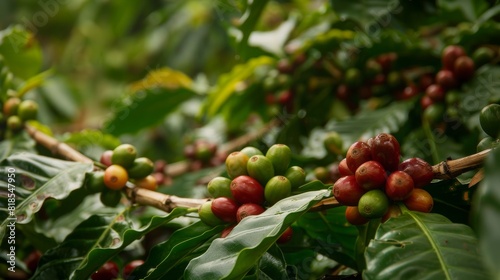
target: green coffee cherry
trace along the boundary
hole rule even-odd
[[[154,163],[148,158],[144,157],[140,157],[135,159],[131,167],[127,170],[129,177],[130,178],[135,179],[139,179],[144,178],[152,173],[154,169]]]
[[[38,105],[35,101],[31,100],[23,100],[19,105],[18,110],[18,114],[20,118],[24,121],[31,120],[33,120],[37,118],[38,110]]]
[[[198,211],[199,216],[201,221],[206,224],[210,226],[215,226],[225,223],[220,219],[211,211],[212,201],[207,201],[201,205]]]
[[[100,193],[100,199],[102,203],[106,206],[111,207],[116,207],[119,203],[121,199],[121,191],[117,190],[113,190],[106,188]]]
[[[119,165],[128,168],[132,167],[132,166],[137,155],[137,152],[135,147],[129,144],[122,144],[117,147],[113,150],[113,154],[111,160],[113,164]]]
[[[262,155],[257,155],[250,157],[247,163],[247,171],[249,175],[255,179],[264,186],[274,175],[274,168],[272,162],[266,157]]]
[[[389,201],[386,195],[383,191],[379,189],[374,189],[376,190],[371,190],[362,195],[358,203],[358,210],[360,214],[364,217],[369,219],[380,218],[387,212],[389,205]]]
[[[272,162],[274,169],[274,173],[277,175],[284,175],[291,161],[292,152],[288,146],[283,144],[274,144],[274,145],[270,147],[266,154],[266,157]]]
[[[211,180],[210,181],[207,186],[207,189],[210,195],[215,198],[222,197],[226,197],[233,198],[232,193],[230,188],[231,182],[231,180],[225,177],[216,177]]]
[[[90,194],[95,193],[102,192],[106,187],[104,183],[104,171],[94,171],[96,172],[88,173],[87,175],[85,187]]]
[[[304,169],[298,166],[290,166],[285,173],[285,177],[290,181],[292,190],[296,189],[305,183],[306,175]]]
[[[291,195],[291,183],[286,177],[282,176],[275,176],[268,181],[265,187],[264,191],[264,195],[267,202],[272,205],[281,200]]]

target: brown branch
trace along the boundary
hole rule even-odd
[[[191,208],[197,208],[207,201],[207,199],[203,199],[183,198],[171,195],[169,195],[157,192],[142,188],[135,188],[126,188],[126,192],[127,196],[131,201],[133,203],[138,203],[136,204],[151,206],[164,211],[169,212],[178,207]]]
[[[456,177],[463,173],[477,168],[481,166],[485,158],[492,149],[488,149],[478,153],[465,157],[459,159],[442,161],[442,162],[432,167],[435,179],[451,179]]]

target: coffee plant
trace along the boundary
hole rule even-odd
[[[489,279],[500,279],[500,240],[500,153],[497,148],[500,142],[500,6],[497,0],[367,1],[169,1],[137,2],[84,0],[75,2],[47,1],[0,3],[0,279]]]

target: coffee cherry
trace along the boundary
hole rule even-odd
[[[388,209],[388,210],[383,216],[381,220],[382,223],[384,223],[391,218],[400,216],[402,213],[400,207],[396,204],[391,204]]]
[[[338,98],[341,100],[346,101],[348,100],[351,94],[351,90],[344,84],[342,84],[337,87],[336,96]]]
[[[191,144],[184,147],[183,152],[184,156],[189,159],[194,160],[196,157],[196,153],[195,146]]]
[[[352,225],[361,225],[365,224],[369,222],[369,219],[368,219],[364,217],[360,214],[357,206],[347,206],[345,212],[345,216],[347,221]]]
[[[440,86],[445,89],[449,89],[454,88],[457,84],[456,78],[455,77],[452,71],[444,69],[444,70],[439,71],[436,75],[436,83]]]
[[[425,95],[421,98],[420,103],[422,110],[424,110],[426,109],[433,104],[434,104],[434,100],[432,100],[429,96]]]
[[[435,102],[439,102],[444,101],[445,97],[445,92],[444,88],[437,84],[432,84],[426,89],[425,94],[425,95],[429,97]]]
[[[7,118],[7,128],[12,131],[15,132],[16,132],[20,131],[23,127],[23,122],[19,116],[15,115],[14,115]]]
[[[349,88],[356,88],[362,85],[362,75],[360,70],[356,68],[350,68],[346,70],[345,74],[345,78],[344,80],[346,84]]]
[[[427,213],[431,211],[433,207],[433,198],[428,192],[423,189],[415,188],[411,193],[409,197],[404,200],[403,202],[409,210],[417,211]]]
[[[121,192],[117,190],[113,190],[106,188],[100,193],[100,200],[103,205],[110,207],[115,207],[117,206],[121,199]]]
[[[383,187],[385,185],[386,177],[387,177],[386,172],[384,168],[381,164],[376,161],[368,161],[359,166],[355,173],[355,177],[358,184],[364,189],[368,191],[369,190]]]
[[[104,176],[104,182],[106,186],[110,189],[115,190],[119,190],[123,188],[128,180],[128,175],[126,170],[122,166],[114,164],[106,168]]]
[[[365,74],[368,79],[372,79],[379,74],[383,73],[382,72],[382,67],[377,61],[373,59],[370,59],[366,61],[365,68]]]
[[[442,53],[442,64],[444,68],[445,69],[449,70],[453,70],[454,68],[455,62],[458,58],[466,55],[465,51],[462,47],[454,45],[450,45],[445,48],[444,49]]]
[[[500,143],[500,141],[489,136],[488,136],[484,138],[477,144],[476,151],[479,152],[489,149],[497,147]]]
[[[246,175],[241,175],[243,176],[239,176],[232,180],[230,187],[231,193],[235,200],[242,204],[246,203],[250,203],[261,204],[264,202],[264,189],[258,181],[251,177]]]
[[[236,225],[234,224],[232,225],[230,225],[223,229],[223,231],[221,233],[221,238],[224,238],[228,236]]]
[[[144,262],[143,260],[133,260],[125,265],[123,269],[123,278],[126,280],[127,280],[132,273],[135,269],[145,263]]]
[[[337,132],[333,131],[326,134],[326,135],[323,142],[324,146],[329,153],[335,154],[337,155],[342,154],[343,145],[343,141],[341,137]]]
[[[406,83],[405,83],[403,75],[398,71],[391,71],[387,76],[387,84],[389,87],[389,88],[394,90],[396,89],[400,89],[405,86]]]
[[[500,125],[499,127],[500,119],[500,104],[491,104],[486,106],[481,110],[480,115],[480,123],[481,127],[485,133],[492,137],[496,139],[500,137]]]
[[[402,171],[396,171],[391,173],[387,179],[385,190],[387,196],[392,200],[396,201],[400,201],[406,199],[410,194],[414,188],[413,180],[410,175]]]
[[[272,162],[274,169],[275,176],[276,175],[283,175],[286,171],[287,170],[291,160],[292,153],[290,149],[287,145],[281,144],[273,144],[269,149],[266,154],[266,157]]]
[[[21,102],[21,99],[20,99],[16,97],[12,97],[8,99],[7,100],[3,105],[3,115],[4,113],[5,117],[9,117],[15,115],[17,115],[18,109]]]
[[[474,61],[469,57],[465,56],[464,56],[457,58],[454,65],[453,72],[457,78],[459,80],[463,82],[468,80],[473,77],[475,69]]]
[[[86,190],[90,193],[95,193],[102,192],[106,187],[105,183],[104,182],[104,171],[94,171],[96,172],[88,173],[87,176],[85,186]]]
[[[112,155],[111,160],[114,165],[120,165],[126,168],[130,168],[132,166],[137,155],[137,152],[135,147],[129,144],[122,144],[115,148]]]
[[[255,155],[263,155],[263,153],[257,148],[250,146],[248,146],[244,148],[239,152],[241,152],[247,155],[248,157],[249,158]]]
[[[154,163],[154,172],[165,173],[165,170],[167,166],[167,161],[163,160],[156,160]]]
[[[356,141],[358,142],[353,143],[349,148],[346,155],[346,163],[350,171],[354,173],[360,165],[372,159],[372,152],[370,147],[367,143],[360,141]]]
[[[382,190],[377,189],[373,190],[367,192],[359,199],[358,208],[359,213],[364,217],[370,219],[380,218],[388,211],[389,201],[386,195]]]
[[[223,221],[227,223],[234,223],[237,221],[236,218],[236,214],[239,207],[239,205],[233,200],[229,198],[225,197],[218,197],[220,198],[216,198],[212,201],[211,208],[213,214]]]
[[[206,201],[206,202],[202,204],[198,210],[199,217],[202,222],[210,226],[216,226],[224,223],[223,222],[223,221],[214,214],[211,209],[213,201]]]
[[[248,175],[247,170],[247,163],[249,159],[249,157],[245,154],[241,152],[234,152],[230,154],[227,157],[225,162],[226,170],[230,178],[235,178],[242,175]]]
[[[277,243],[282,244],[289,242],[292,238],[293,234],[293,231],[291,227],[288,227],[282,234],[279,238],[278,237]]]
[[[477,67],[479,67],[486,64],[491,62],[494,58],[495,57],[495,53],[491,48],[485,47],[481,47],[477,49],[476,49],[472,55],[471,58],[473,59],[474,63]]]
[[[346,157],[339,162],[338,167],[339,172],[342,177],[345,176],[354,175],[354,172],[351,171],[347,165]]]
[[[420,90],[424,90],[425,91],[430,85],[434,83],[434,76],[433,76],[430,74],[425,74],[421,76],[420,75],[419,82],[419,86]]]
[[[112,150],[107,150],[103,152],[100,158],[100,162],[107,167],[113,164],[111,160],[113,152]]]
[[[376,60],[381,66],[384,73],[386,73],[390,71],[394,62],[397,58],[397,54],[395,53],[386,53],[388,54],[383,54],[377,57]]]
[[[258,181],[263,185],[265,185],[269,179],[274,176],[274,170],[273,163],[266,157],[262,155],[256,155],[249,158],[247,165],[247,172],[250,176]]]
[[[441,103],[434,103],[425,109],[423,113],[423,120],[424,120],[430,124],[435,124],[439,123],[443,120],[445,113],[445,108],[443,104]]]
[[[381,133],[376,136],[368,140],[368,144],[371,150],[371,158],[376,161],[380,163],[386,170],[391,171],[397,170],[399,162],[400,156],[400,146],[398,141],[393,135],[385,133]]]
[[[413,180],[415,188],[421,188],[427,185],[432,181],[434,176],[432,166],[428,163],[422,159],[418,158],[410,158],[399,164],[398,170],[402,171],[410,175]]]
[[[132,166],[127,170],[129,177],[129,178],[138,179],[144,178],[152,173],[154,169],[154,164],[149,158],[143,157],[139,157],[141,158],[136,158],[133,162]]]
[[[264,212],[265,210],[263,207],[257,204],[253,203],[248,203],[241,205],[238,209],[236,215],[238,224],[243,218],[253,215],[258,215]]]
[[[350,206],[357,206],[360,198],[364,195],[366,191],[357,183],[354,175],[349,175],[351,176],[346,176],[339,179],[334,183],[333,187],[332,192],[338,202],[343,205]]]
[[[331,181],[330,174],[329,170],[325,167],[321,166],[314,168],[313,173],[315,178],[323,183],[327,184],[328,183]]]
[[[23,100],[19,105],[17,112],[18,115],[23,121],[32,120],[36,119],[38,112],[38,105],[35,101],[31,100]]]
[[[39,261],[42,255],[40,251],[36,250],[32,251],[23,261],[26,265],[26,266],[29,270],[32,275],[36,270],[38,266]]]
[[[264,189],[265,200],[271,205],[291,195],[291,184],[289,180],[283,176],[279,175],[271,178],[267,183]]]
[[[227,178],[223,177],[216,177],[209,181],[209,182],[207,186],[207,189],[210,195],[215,198],[220,197],[226,197],[233,198],[230,186],[231,186],[231,180]]]
[[[419,91],[418,87],[414,85],[409,85],[404,88],[400,96],[399,95],[399,99],[403,100],[407,100],[410,99],[415,96],[418,95]]]
[[[108,262],[104,263],[102,267],[91,275],[91,279],[94,280],[110,280],[115,279],[118,277],[119,273],[119,269],[116,263],[112,261],[106,261]]]
[[[157,182],[155,177],[151,175],[149,175],[144,178],[136,180],[135,181],[135,186],[139,188],[142,188],[154,191],[156,191],[158,187],[158,182]]]
[[[294,190],[301,186],[305,183],[306,175],[304,169],[298,166],[290,166],[285,173],[285,177],[289,180],[291,184],[292,190]]]

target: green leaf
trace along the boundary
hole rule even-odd
[[[97,148],[98,152],[95,154],[102,154],[103,150],[112,150],[122,143],[120,140],[111,134],[107,134],[99,130],[87,129],[81,131],[65,134],[62,141],[75,147],[79,151],[85,154],[89,153],[86,151],[91,151]]]
[[[251,216],[244,219],[238,224],[226,238],[214,240],[206,252],[202,255],[192,260],[186,269],[184,277],[188,279],[240,279],[253,267],[254,267],[260,258],[276,241],[286,229],[316,203],[331,193],[328,189],[319,191],[309,192],[289,197],[280,201],[261,214],[256,216]]]
[[[458,22],[463,21],[470,21],[472,22],[478,19],[479,15],[480,15],[489,7],[487,1],[481,0],[438,0],[437,5],[441,12],[442,16],[447,18],[452,19]]]
[[[487,267],[493,275],[500,275],[500,268],[498,264],[500,260],[500,223],[496,222],[500,220],[500,188],[497,186],[500,179],[500,173],[497,171],[500,166],[500,149],[497,148],[492,151],[485,161],[485,177],[475,194],[473,208],[474,226],[478,233],[480,249],[484,256],[485,263]]]
[[[463,224],[453,224],[446,217],[436,214],[414,212],[406,210],[403,215],[390,219],[385,223],[381,224],[374,238],[366,249],[365,255],[367,268],[363,273],[363,279],[443,279],[491,279],[483,267],[479,253],[477,240],[471,228]]]
[[[191,225],[175,231],[169,239],[164,242],[158,244],[151,249],[147,258],[144,264],[135,270],[131,276],[134,279],[160,279],[165,276],[180,263],[186,260],[187,257],[196,249],[215,235],[221,232],[223,226],[214,227],[208,226],[200,221]]]
[[[41,259],[36,273],[32,279],[87,279],[105,262],[122,251],[126,247],[134,241],[142,237],[152,230],[176,218],[186,214],[189,210],[182,208],[177,208],[167,215],[161,216],[155,216],[150,219],[149,223],[141,227],[134,226],[129,216],[131,208],[127,208],[123,212],[116,215],[94,215],[82,223],[58,246],[46,252]]]
[[[271,280],[278,279],[284,279],[284,276],[288,274],[286,270],[287,266],[283,253],[279,247],[275,243],[268,251],[264,253],[250,275],[248,275],[243,279],[267,279]]]
[[[392,13],[398,13],[401,8],[399,1],[383,1],[373,0],[351,1],[338,1],[330,0],[331,4],[334,11],[342,21],[349,19],[355,21],[360,26],[364,27],[371,24],[378,24],[377,20],[385,22],[387,21],[386,17],[390,17]]]
[[[245,12],[240,19],[241,24],[237,30],[233,30],[229,33],[233,33],[236,37],[238,53],[243,56],[244,59],[247,59],[251,57],[252,49],[249,43],[249,39],[251,34],[254,30],[257,23],[264,9],[268,2],[268,0],[262,0],[260,1],[252,1],[246,8]]]
[[[85,179],[85,173],[92,170],[92,164],[70,162],[27,153],[19,153],[11,156],[3,163],[0,172],[0,187],[5,194],[4,196],[0,197],[0,216],[2,220],[0,231],[0,239],[5,234],[5,225],[9,222],[9,218],[17,218],[17,223],[24,224],[28,223],[32,218],[35,213],[39,211],[45,199],[52,198],[59,200],[63,199],[69,195],[72,191],[81,187]],[[15,213],[11,213],[8,209],[9,204],[7,194],[15,194]],[[7,177],[13,173],[16,177]]]
[[[378,109],[374,111],[365,111],[361,112],[349,120],[339,121],[333,120],[325,126],[326,130],[338,132],[342,137],[345,143],[353,143],[361,139],[365,140],[373,136],[383,132],[388,133],[393,133],[398,131],[408,120],[408,111],[414,106],[415,100],[395,102],[384,108]]]
[[[35,141],[24,131],[20,133],[9,139],[6,139],[0,142],[0,163],[4,161],[9,156],[17,153],[26,152],[35,153]]]
[[[338,207],[322,212],[312,212],[304,214],[297,222],[298,226],[304,229],[309,236],[314,239],[316,246],[315,248],[322,254],[338,262],[354,268],[356,268],[355,255],[355,244],[358,233],[357,228],[347,223],[345,216],[345,207]]]
[[[110,133],[114,135],[119,135],[127,133],[134,133],[140,130],[157,124],[163,120],[165,116],[172,112],[183,102],[193,97],[195,94],[191,89],[180,87],[171,89],[162,87],[157,87],[139,91],[128,96],[113,108],[113,113],[111,118],[105,123],[104,130],[106,133]]]
[[[228,99],[237,92],[237,87],[243,83],[253,75],[256,68],[265,65],[271,65],[275,63],[275,59],[269,57],[264,56],[252,59],[245,63],[234,66],[230,72],[224,75],[221,75],[215,87],[210,92],[205,105],[206,113],[210,116],[212,116],[219,112],[221,108]]]
[[[1,31],[0,32],[0,55],[2,55],[10,71],[15,75],[23,79],[27,79],[38,73],[42,65],[42,54],[41,49],[35,39],[33,34],[20,26],[13,26]]]

